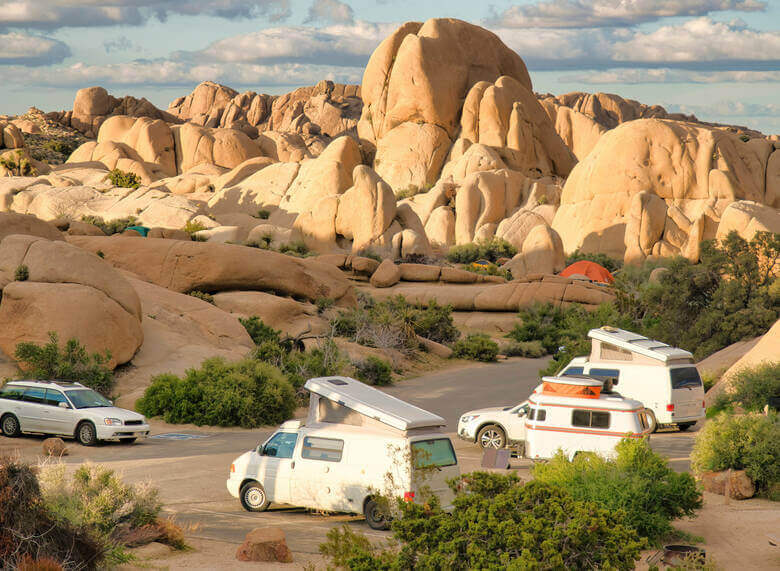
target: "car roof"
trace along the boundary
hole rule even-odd
[[[88,388],[77,382],[70,381],[50,380],[32,380],[22,379],[20,380],[9,381],[6,386],[46,387],[57,388]]]

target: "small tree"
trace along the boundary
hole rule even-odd
[[[137,189],[141,186],[141,179],[134,173],[126,172],[119,169],[113,169],[108,173],[107,178],[114,186],[119,187]]]
[[[30,342],[18,343],[15,352],[15,358],[26,365],[25,370],[25,375],[30,378],[45,380],[58,380],[79,382],[105,395],[109,395],[114,383],[113,372],[105,365],[112,359],[109,350],[102,354],[96,352],[91,354],[74,338],[69,339],[61,349],[58,340],[58,335],[54,332],[49,332],[49,342],[43,345]]]

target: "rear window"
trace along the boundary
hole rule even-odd
[[[411,443],[412,456],[415,468],[424,468],[434,466],[441,467],[457,465],[457,459],[451,441],[447,438],[439,438],[435,439],[416,441]]]
[[[579,410],[575,409],[572,414],[572,425],[577,427],[596,428],[609,428],[610,424],[610,413],[601,411]]]
[[[696,367],[683,367],[681,368],[675,368],[670,370],[672,389],[676,389],[702,387],[702,382],[700,376]]]
[[[23,401],[34,403],[43,404],[45,400],[45,389],[41,388],[25,388],[22,398]]]
[[[22,387],[16,386],[7,386],[0,390],[0,398],[4,399],[13,400],[21,400],[22,394],[24,390]]]

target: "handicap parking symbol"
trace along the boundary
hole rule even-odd
[[[166,433],[150,436],[151,439],[181,440],[197,439],[206,438],[210,435],[195,434],[176,433]]]

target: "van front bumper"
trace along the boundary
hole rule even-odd
[[[240,492],[241,478],[231,476],[227,479],[226,484],[227,489],[231,496],[235,498],[239,498]]]

